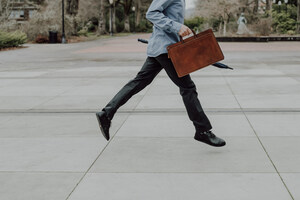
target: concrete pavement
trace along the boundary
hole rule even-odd
[[[150,34],[146,34],[65,45],[27,45],[28,48],[0,53],[0,200],[91,200],[106,199],[110,200],[197,199],[220,200],[283,200],[300,199],[300,122],[300,42],[246,43],[220,43],[225,55],[224,63],[234,67],[234,71],[218,69],[211,66],[192,74],[193,79],[197,86],[200,100],[213,126],[213,131],[228,142],[225,148],[213,148],[193,140],[194,129],[187,115],[177,87],[169,79],[163,70],[150,86],[135,96],[119,110],[112,123],[112,138],[108,143],[101,134],[94,113],[103,107],[123,85],[135,76],[145,59],[146,45],[136,42],[137,38],[148,38]]]

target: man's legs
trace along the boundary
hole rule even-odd
[[[140,71],[135,78],[127,83],[115,96],[107,105],[102,111],[96,114],[102,133],[108,141],[110,137],[109,134],[110,122],[119,107],[126,103],[132,96],[140,91],[150,84],[163,67],[171,79],[180,89],[180,93],[182,97],[190,119],[193,123],[196,129],[195,139],[213,146],[223,146],[226,144],[224,140],[215,136],[210,130],[212,127],[209,121],[202,108],[197,96],[196,86],[191,79],[189,75],[179,78],[170,59],[167,56],[167,54],[163,54],[159,56],[154,58],[148,57],[145,63]]]
[[[197,131],[203,132],[208,131],[212,129],[212,127],[209,120],[203,110],[198,98],[198,93],[197,95],[196,87],[194,83],[191,79],[189,75],[179,78],[171,61],[168,57],[166,53],[161,55],[155,58],[164,68],[171,80],[179,87],[181,96],[182,96],[184,104],[186,108],[188,115],[190,119],[193,123]]]
[[[135,78],[127,83],[113,98],[106,106],[103,110],[106,114],[109,119],[111,121],[118,108],[124,104],[134,95],[139,92],[152,82],[156,75],[161,71],[162,67],[154,58],[150,57],[148,57],[143,66]]]
[[[226,143],[224,140],[216,136],[210,131],[212,127],[209,121],[202,108],[197,96],[198,96],[194,82],[191,79],[189,75],[179,78],[176,72],[172,62],[168,57],[167,54],[162,54],[155,59],[163,66],[171,80],[180,88],[180,93],[183,99],[188,115],[190,119],[193,123],[195,127],[196,131],[194,139],[213,146],[218,147],[224,146]]]

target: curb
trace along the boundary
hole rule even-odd
[[[261,37],[216,37],[217,41],[220,42],[263,42],[280,41],[300,41],[300,37],[273,37],[263,36]]]

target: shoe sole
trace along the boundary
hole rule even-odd
[[[96,116],[99,126],[100,129],[102,134],[107,141],[109,141],[110,138],[109,137],[108,135],[107,137],[101,124],[101,122],[100,118],[97,114],[96,112]]]
[[[206,144],[214,147],[222,147],[226,145],[226,141],[223,145],[216,145],[209,143],[205,141],[203,141],[199,139],[198,140],[195,136],[194,138],[195,140]]]

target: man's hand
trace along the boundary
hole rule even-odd
[[[192,34],[192,33],[191,29],[184,25],[182,25],[180,30],[178,34],[183,37],[187,36],[188,35]]]

